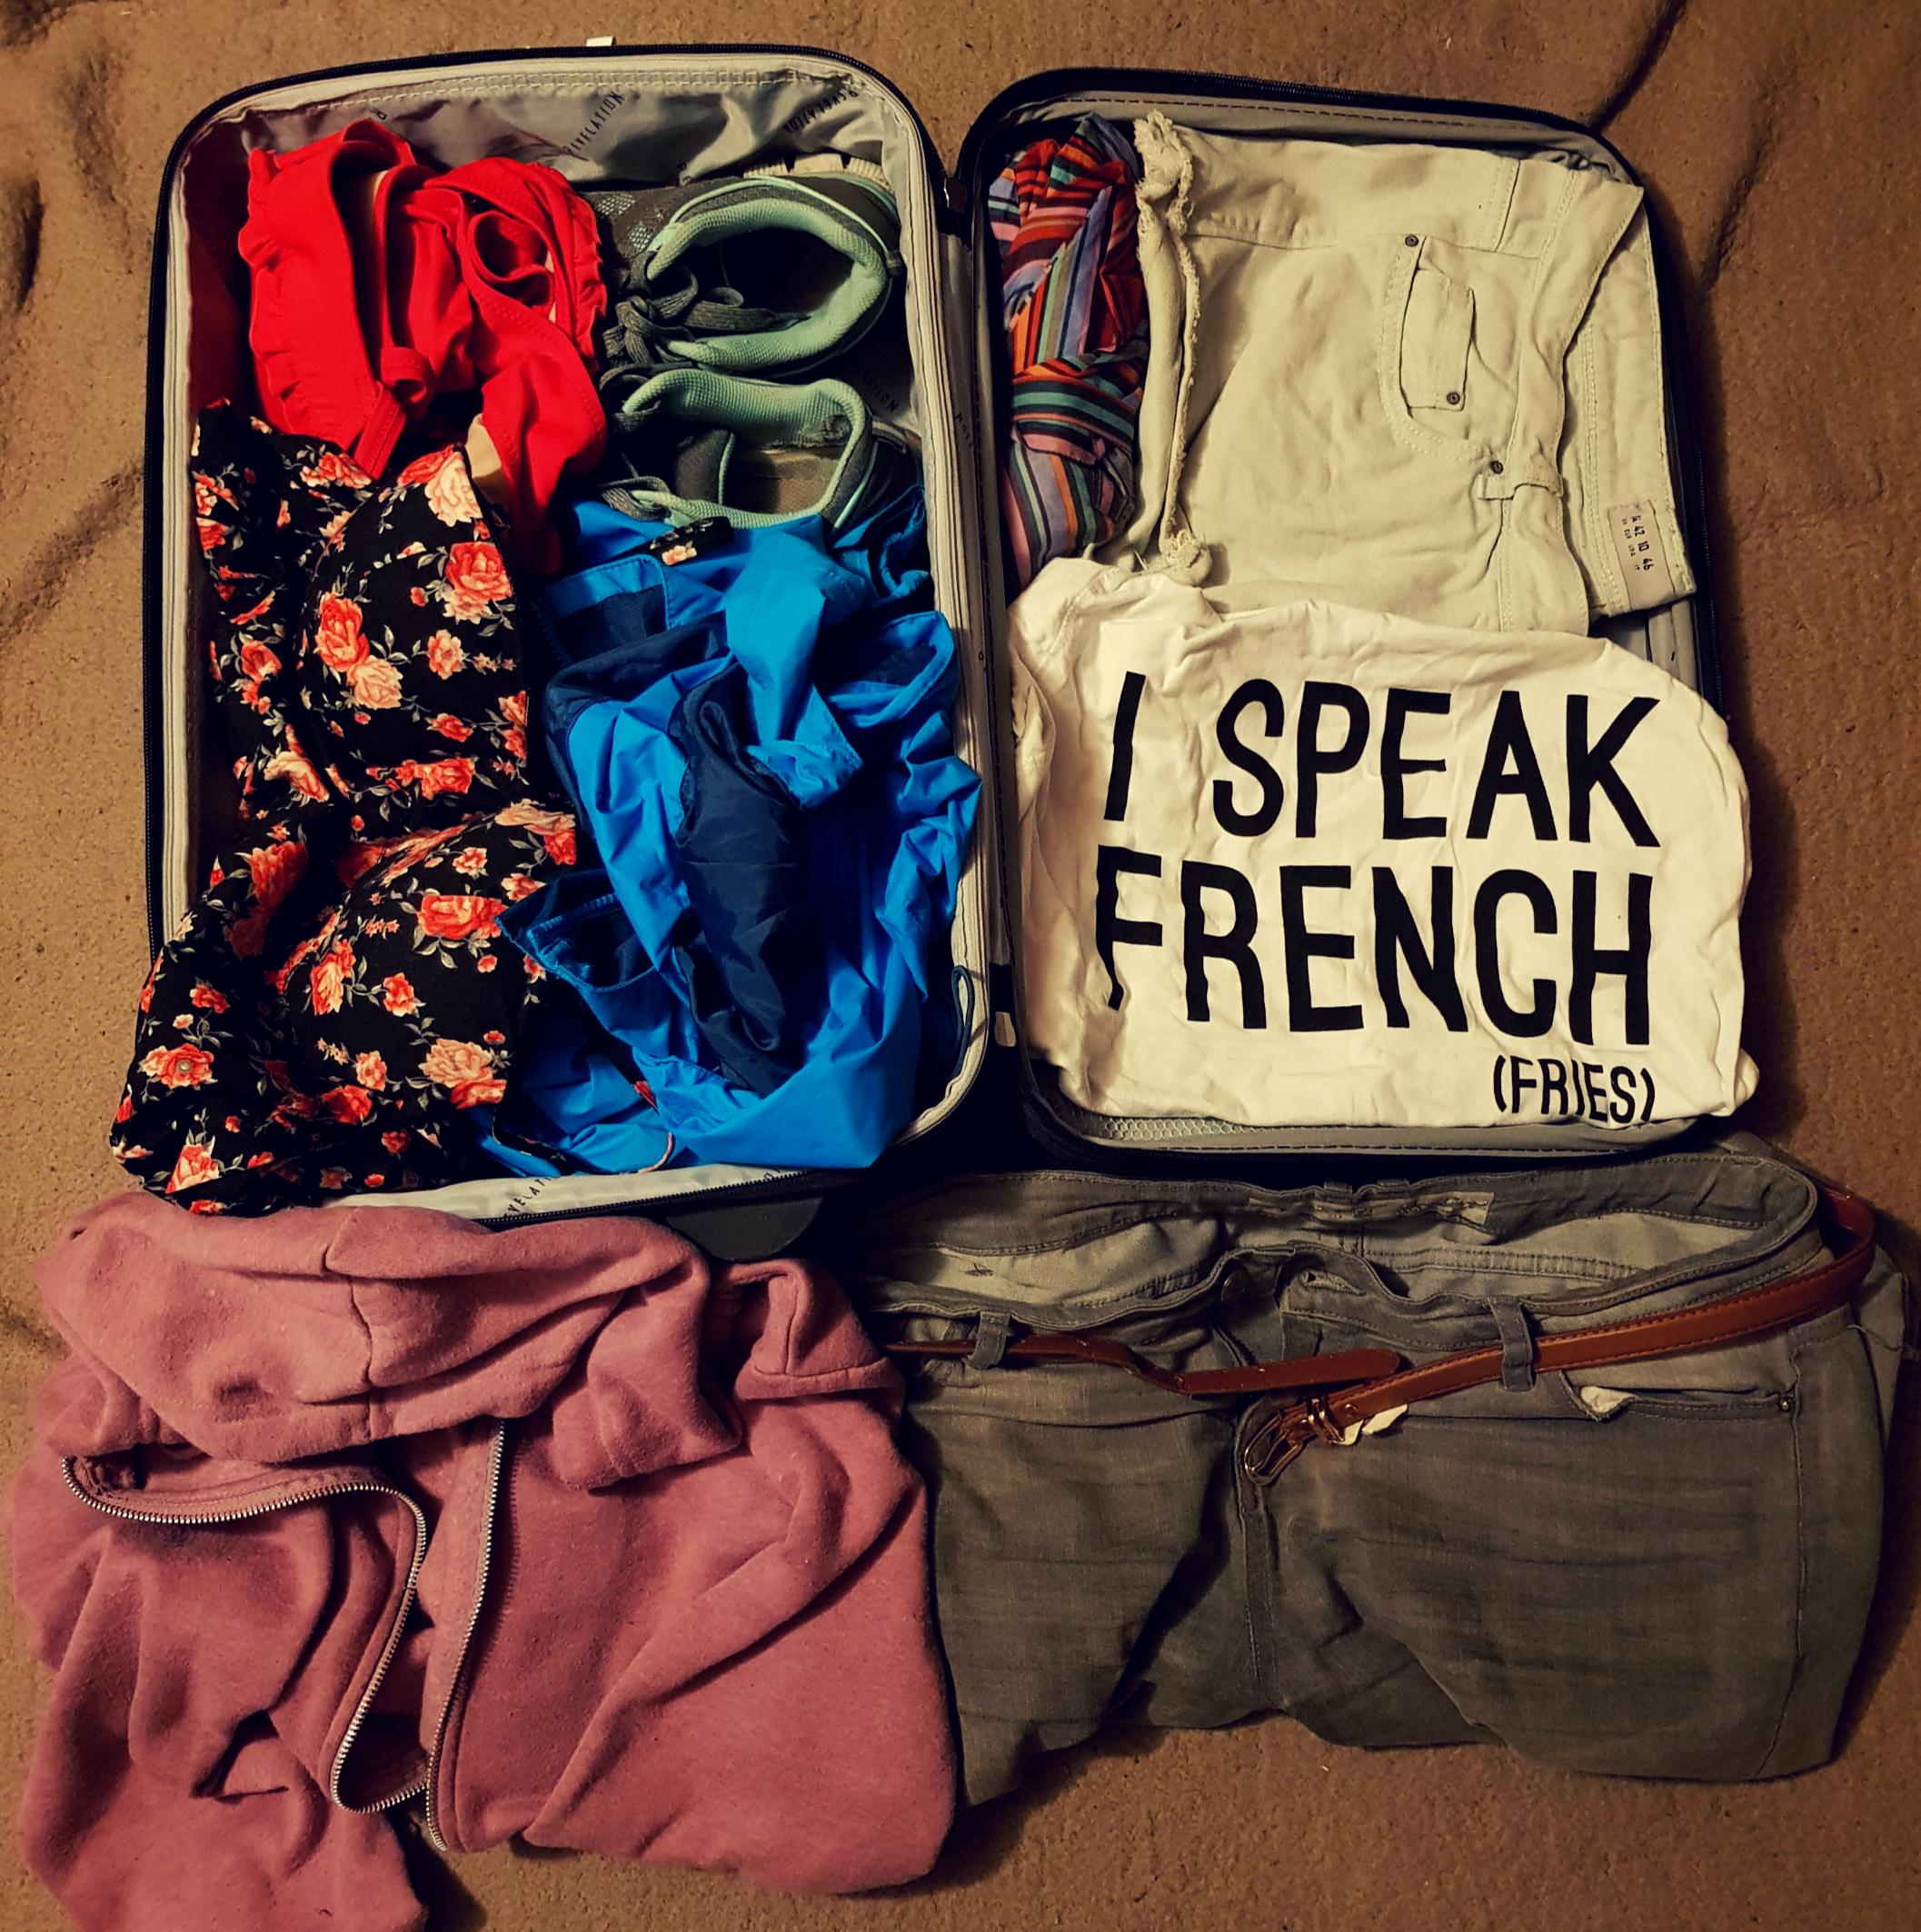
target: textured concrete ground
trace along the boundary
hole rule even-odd
[[[238,85],[347,60],[586,38],[782,41],[841,48],[881,68],[915,100],[950,161],[977,108],[1023,73],[1078,62],[1144,64],[1529,105],[1601,125],[1644,175],[1677,253],[1693,341],[1733,722],[1754,795],[1747,1043],[1763,1072],[1747,1122],[1878,1203],[1910,1259],[1921,1207],[1916,844],[1921,379],[1914,224],[1921,191],[1911,112],[1921,78],[1921,12],[1897,0],[1601,0],[1578,9],[1524,0],[1357,6],[1349,0],[1220,0],[1203,7],[793,4],[718,0],[672,16],[555,0],[0,0],[0,886],[8,997],[0,1013],[0,1466],[20,1459],[26,1392],[55,1356],[28,1272],[64,1217],[121,1183],[105,1149],[144,967],[138,547],[147,252],[160,171],[174,132],[199,105]],[[1489,1751],[1378,1755],[1328,1749],[1284,1721],[1075,1753],[961,1826],[934,1877],[903,1893],[839,1902],[759,1895],[725,1879],[501,1849],[430,1884],[437,1927],[857,1927],[865,1932],[1030,1927],[1333,1928],[1891,1927],[1913,1925],[1921,1868],[1921,1634],[1910,1627],[1921,1571],[1921,1417],[1897,1434],[1885,1579],[1838,1762],[1781,1785],[1732,1788],[1575,1781]],[[15,1807],[38,1687],[10,1606],[0,1613],[0,1808]],[[0,1866],[0,1923],[29,1932],[64,1921],[10,1856]]]

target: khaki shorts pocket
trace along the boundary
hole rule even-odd
[[[1474,297],[1472,288],[1424,262],[1417,267],[1411,283],[1401,341],[1400,387],[1408,409],[1464,412],[1474,316]]]

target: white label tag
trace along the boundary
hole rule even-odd
[[[1640,502],[1613,506],[1608,513],[1609,528],[1627,592],[1627,607],[1632,610],[1650,609],[1674,601],[1676,591],[1652,503]]]
[[[1361,1422],[1351,1424],[1344,1429],[1339,1439],[1339,1446],[1352,1446],[1364,1435],[1372,1435],[1384,1432],[1407,1413],[1408,1405],[1401,1404],[1388,1409]]]

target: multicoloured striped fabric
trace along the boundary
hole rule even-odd
[[[1133,507],[1135,465],[1134,428],[1148,358],[1146,302],[1136,249],[1135,155],[1123,133],[1099,116],[1089,115],[1062,141],[1042,140],[1026,151],[990,186],[988,209],[1001,268],[1003,316],[1012,366],[1010,425],[1000,464],[1000,499],[1012,590],[1022,588],[1049,559],[1078,553],[1110,537]]]

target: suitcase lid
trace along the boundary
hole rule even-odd
[[[1125,123],[1157,110],[1209,132],[1342,140],[1414,140],[1424,144],[1563,152],[1636,186],[1639,179],[1612,144],[1583,124],[1549,113],[1483,102],[1438,100],[1170,69],[1076,67],[1040,72],[1013,83],[988,104],[963,136],[950,202],[969,216],[968,244],[978,264],[993,261],[985,208],[988,186],[1013,155],[1045,133],[1060,134],[1088,112]],[[1090,1113],[1057,1090],[1031,1056],[1020,1052],[1015,1075],[1024,1125],[1049,1155],[1082,1165],[1138,1173],[1206,1170],[1277,1183],[1338,1170],[1364,1174],[1388,1158],[1401,1170],[1441,1171],[1464,1158],[1584,1159],[1668,1140],[1690,1127],[1686,1119],[1586,1131],[1515,1124],[1465,1129],[1254,1128]],[[1628,648],[1676,675],[1717,710],[1724,708],[1711,585],[1705,473],[1693,423],[1685,331],[1677,278],[1651,210],[1649,225],[1667,378],[1667,442],[1678,469],[1677,499],[1698,588],[1679,602],[1672,636],[1634,638]],[[1004,682],[1008,669],[995,463],[1002,431],[990,379],[1000,326],[992,274],[983,267],[976,275],[976,390],[984,410],[979,436],[992,673]],[[1020,948],[1009,947],[1009,962],[993,981],[998,1040],[1022,1037]],[[997,825],[1017,822],[1011,775],[1001,760]],[[999,860],[1003,885],[1017,877],[1015,854],[1003,844]],[[1009,714],[1010,692],[994,691],[996,722]]]

